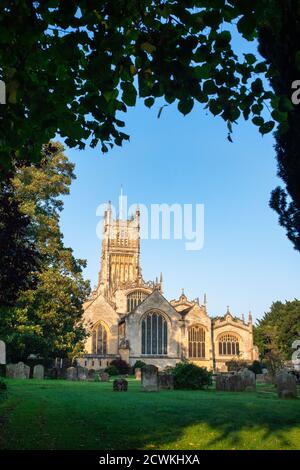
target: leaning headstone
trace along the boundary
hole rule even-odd
[[[39,364],[37,365],[35,365],[33,371],[33,378],[38,379],[44,379],[44,366]]]
[[[22,362],[20,362],[16,364],[8,364],[7,367],[6,373],[7,377],[13,378],[16,379],[29,379],[30,375],[30,367],[26,365]]]
[[[94,369],[90,369],[88,370],[87,379],[89,381],[95,381],[96,373]]]
[[[140,380],[141,380],[141,370],[140,368],[136,368],[135,371],[135,379]]]
[[[77,376],[79,381],[83,381],[87,380],[88,376],[88,369],[83,367],[77,367]]]
[[[158,369],[156,366],[152,365],[145,365],[147,366],[143,366],[142,371],[141,382],[141,386],[143,391],[158,391]]]
[[[30,375],[30,367],[23,363],[24,362],[20,362],[17,364],[16,373],[16,378],[25,379],[29,379]]]
[[[174,377],[172,374],[164,372],[158,372],[158,385],[160,390],[173,390],[174,388]]]
[[[5,365],[6,363],[6,346],[4,341],[0,340],[0,365]]]
[[[123,379],[115,379],[113,383],[113,391],[127,391],[128,389],[128,384],[127,380]]]
[[[66,373],[67,373],[66,377],[68,381],[69,380],[73,381],[78,380],[77,371],[78,370],[74,367],[68,367]]]
[[[13,364],[9,364],[11,363],[7,364],[6,371],[6,376],[9,378],[14,378],[15,372],[15,366],[17,365]]]
[[[243,369],[239,374],[241,377],[243,385],[244,390],[247,391],[254,391],[256,390],[256,386],[255,373],[248,369]]]
[[[219,391],[229,391],[233,392],[242,391],[244,390],[244,387],[242,379],[240,375],[240,374],[231,375],[219,374],[216,378],[216,390]]]
[[[297,398],[297,392],[296,381],[295,377],[291,374],[285,371],[280,371],[276,376],[276,381],[277,387],[278,397],[284,399],[292,399]]]
[[[104,372],[100,373],[102,374],[99,374],[100,381],[103,382],[109,382],[110,377],[108,373]]]

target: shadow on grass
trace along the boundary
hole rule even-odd
[[[129,381],[129,392],[112,392],[112,383],[76,383],[60,381],[48,381],[43,382],[25,381],[21,384],[16,382],[9,383],[10,395],[6,405],[0,405],[0,415],[10,402],[18,400],[18,404],[11,409],[10,415],[4,426],[4,438],[1,442],[2,448],[21,449],[188,449],[300,449],[300,400],[285,401],[277,399],[276,393],[270,388],[260,388],[258,392],[236,393],[210,391],[164,391],[157,393],[141,392],[139,382]]]

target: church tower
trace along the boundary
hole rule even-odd
[[[124,287],[128,284],[137,283],[141,275],[140,266],[140,211],[137,209],[134,216],[126,220],[122,220],[122,213],[114,221],[112,213],[111,203],[109,202],[104,215],[103,226],[102,251],[98,290],[109,298],[110,293],[118,288]]]

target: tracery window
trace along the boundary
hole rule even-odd
[[[240,352],[240,346],[238,337],[232,334],[223,334],[219,339],[219,355],[234,355],[238,356]]]
[[[105,327],[102,323],[99,323],[93,328],[92,333],[92,354],[106,355],[107,353],[107,331]]]
[[[198,326],[194,326],[189,329],[188,333],[188,337],[189,357],[194,358],[204,358],[205,356],[205,331],[202,327]]]
[[[127,295],[127,312],[130,312],[136,308],[147,296],[148,295],[144,292],[140,290],[136,290]]]
[[[146,315],[142,321],[141,330],[142,348],[142,355],[167,355],[168,333],[167,322],[163,315],[157,312],[151,312]]]

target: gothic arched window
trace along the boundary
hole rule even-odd
[[[219,355],[234,355],[239,356],[240,352],[240,348],[239,341],[238,337],[232,334],[223,334],[219,339]]]
[[[127,295],[127,312],[131,312],[133,310],[146,298],[148,294],[140,290],[136,290]]]
[[[142,347],[142,355],[167,355],[168,333],[167,322],[163,315],[157,312],[151,312],[146,315],[142,321],[141,329]]]
[[[92,354],[105,355],[107,354],[107,333],[106,329],[104,325],[100,323],[99,323],[93,328],[92,333]]]
[[[204,358],[205,356],[205,331],[202,327],[198,326],[194,326],[189,329],[188,333],[188,337],[189,357],[191,358]]]

